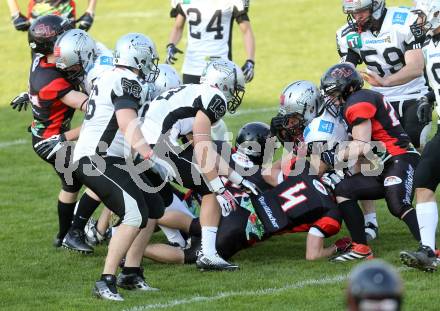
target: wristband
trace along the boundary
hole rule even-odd
[[[233,171],[229,174],[228,178],[233,184],[240,185],[242,182],[244,178],[234,170],[231,170]]]
[[[210,181],[211,190],[216,193],[221,192],[219,191],[223,188],[224,190],[224,185],[220,178],[221,177],[217,177]]]
[[[82,109],[85,103],[88,102],[88,97],[87,99],[83,101],[84,102],[80,105],[80,109],[82,112]]]

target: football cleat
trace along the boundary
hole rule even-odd
[[[64,237],[61,237],[57,234],[54,239],[53,241],[53,245],[55,248],[59,248],[63,245],[62,244]]]
[[[432,249],[428,246],[421,245],[418,250],[414,252],[408,251],[404,251],[400,252],[400,259],[402,263],[409,267],[415,268],[427,272],[433,272],[437,270],[438,262],[437,256]]]
[[[72,251],[88,254],[89,254],[93,253],[94,249],[88,245],[85,241],[85,235],[83,231],[79,229],[72,229],[74,230],[69,230],[69,231],[65,237],[62,244],[62,247]]]
[[[220,271],[224,270],[227,271],[231,271],[238,270],[239,266],[235,264],[227,262],[227,261],[222,258],[216,252],[214,255],[208,256],[205,255],[200,251],[197,257],[196,264],[197,268],[201,271],[216,271],[214,270]]]
[[[335,242],[336,252],[339,253],[345,252],[350,249],[351,245],[352,245],[352,241],[350,237],[344,237],[340,239],[339,239]]]
[[[86,236],[86,243],[91,246],[95,246],[101,243],[106,240],[109,240],[111,237],[111,228],[109,228],[103,236],[97,229],[96,224],[97,226],[97,222],[94,218],[90,218],[86,225],[85,229],[84,229]]]
[[[371,249],[368,245],[360,244],[353,242],[350,248],[345,252],[343,252],[332,257],[329,260],[333,262],[343,262],[357,260],[367,259],[371,259],[373,258],[373,254]]]
[[[365,226],[365,232],[367,241],[370,241],[376,239],[378,236],[378,227],[373,224],[370,222],[368,222]]]
[[[117,286],[128,290],[152,291],[157,291],[160,289],[149,286],[146,282],[141,269],[141,271],[139,274],[135,273],[125,274],[121,272],[118,276],[116,282]]]
[[[124,300],[121,295],[117,292],[116,283],[116,277],[113,275],[106,275],[102,280],[96,281],[95,286],[93,290],[93,294],[98,298],[115,301],[124,301]]]

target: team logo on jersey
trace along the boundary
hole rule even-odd
[[[334,129],[334,124],[335,123],[324,120],[321,120],[318,129],[318,131],[326,133],[332,134]]]
[[[384,185],[385,187],[395,185],[402,183],[402,179],[396,176],[389,176],[384,179]]]
[[[400,12],[395,12],[392,19],[392,24],[397,24],[404,25],[408,15],[408,13]]]
[[[121,79],[121,83],[123,90],[124,94],[131,96],[137,99],[140,99],[141,97],[142,88],[137,81],[133,80],[128,80],[127,78],[123,78]]]
[[[321,193],[324,195],[328,195],[328,193],[324,186],[323,185],[323,184],[318,181],[319,180],[313,179],[313,184],[316,189]]]
[[[101,56],[100,59],[100,65],[105,65],[112,66],[113,64],[113,58],[109,56]]]
[[[360,34],[356,33],[352,33],[352,34],[347,35],[347,44],[349,47],[350,48],[358,48],[358,49],[362,48],[362,40]]]

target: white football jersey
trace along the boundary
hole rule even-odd
[[[84,89],[87,94],[90,94],[94,81],[105,71],[114,68],[113,61],[113,55],[112,51],[107,48],[104,44],[98,42],[96,43],[97,51],[97,57],[95,61],[91,67],[86,69],[86,78],[84,81]]]
[[[182,71],[185,74],[200,76],[209,60],[213,58],[232,59],[231,47],[233,18],[239,22],[243,20],[248,20],[246,11],[248,1],[242,0],[171,0],[172,8],[176,13],[184,16],[188,25],[187,46]]]
[[[315,118],[309,123],[305,129],[303,134],[305,143],[322,142],[327,142],[331,145],[348,140],[349,136],[348,135],[347,127],[345,123],[342,118],[337,117],[333,117],[326,109],[321,116]]]
[[[119,109],[131,108],[138,110],[146,95],[142,86],[142,82],[135,73],[127,69],[116,68],[102,72],[104,73],[95,81],[92,91],[90,95],[86,114],[74,152],[73,161],[77,161],[84,156],[91,156],[97,154],[104,156],[108,156],[107,152],[109,147],[113,142],[118,131],[118,125],[115,112]]]
[[[143,123],[141,129],[146,140],[150,144],[156,144],[162,134],[167,134],[168,139],[175,145],[178,145],[178,139],[188,134],[192,133],[194,120],[198,111],[203,111],[209,118],[213,125],[224,116],[227,110],[226,100],[222,92],[217,88],[204,84],[187,84],[175,89],[170,90],[155,98],[150,104]]]
[[[404,55],[407,50],[421,48],[421,44],[416,41],[409,27],[417,20],[417,15],[413,14],[408,7],[392,7],[387,9],[386,15],[379,33],[373,34],[370,30],[360,33],[353,31],[351,27],[347,24],[340,28],[336,34],[337,45],[338,51],[341,57],[341,61],[345,61],[349,49],[358,55],[360,61],[366,64],[368,69],[378,74],[383,77],[396,73],[405,65]],[[394,101],[419,98],[428,92],[423,75],[405,84],[389,87],[372,87],[372,90],[376,91],[387,97],[389,101]]]
[[[426,72],[429,80],[429,84],[434,91],[436,100],[436,111],[439,117],[440,115],[440,106],[439,108],[440,100],[440,41],[438,37],[428,37],[425,41],[424,45],[422,49],[424,55]]]

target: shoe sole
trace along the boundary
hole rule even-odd
[[[433,266],[427,267],[426,266],[419,264],[419,263],[418,259],[410,254],[405,252],[401,252],[400,255],[400,259],[403,264],[409,267],[418,269],[419,270],[426,272],[431,272],[431,273],[436,271],[436,267],[431,267]]]
[[[239,270],[239,267],[220,268],[206,267],[196,267],[202,272],[219,271],[235,271]]]
[[[93,250],[91,251],[80,250],[75,248],[70,247],[64,244],[63,243],[61,247],[71,252],[85,254],[92,254],[93,252]]]

